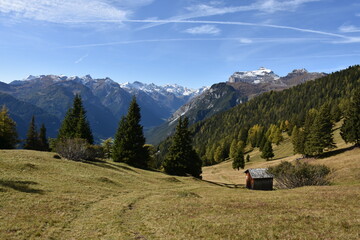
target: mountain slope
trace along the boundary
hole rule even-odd
[[[168,121],[160,126],[150,130],[146,135],[149,142],[155,144],[160,142],[173,133],[179,117],[184,116],[188,117],[190,125],[208,118],[214,115],[225,111],[233,107],[265,92],[272,91],[270,90],[279,91],[284,90],[299,84],[325,76],[327,75],[323,73],[311,73],[304,69],[294,70],[285,77],[280,77],[272,72],[270,69],[260,68],[259,70],[243,72],[236,72],[230,77],[228,82],[224,83],[214,84],[210,89],[206,90],[200,95],[195,97],[176,111],[168,120]]]
[[[176,85],[167,85],[163,87],[152,84],[143,84],[139,82],[131,84],[123,84],[124,88],[119,84],[109,78],[99,79],[94,79],[89,75],[82,77],[72,77],[52,75],[42,75],[38,76],[29,76],[27,79],[14,81],[9,84],[0,83],[0,92],[10,95],[20,101],[28,103],[57,118],[56,125],[52,124],[49,133],[49,137],[55,137],[59,124],[63,119],[67,110],[72,104],[73,97],[77,93],[81,94],[90,124],[97,141],[113,136],[116,130],[119,119],[127,112],[128,107],[133,95],[135,95],[141,108],[142,119],[141,123],[147,128],[162,124],[176,109],[185,103],[192,97],[200,93],[203,90],[192,90]],[[20,135],[23,139],[26,131],[22,123],[18,123]],[[11,108],[12,115],[19,115],[16,108]],[[18,117],[18,122],[26,122],[29,120]],[[54,121],[51,119],[44,119],[45,122]]]
[[[58,118],[46,112],[42,109],[32,104],[25,102],[19,100],[8,94],[0,92],[0,101],[1,105],[5,105],[9,110],[10,117],[16,122],[17,131],[20,136],[25,136],[31,120],[32,116],[35,115],[36,117],[36,122],[39,128],[43,122],[47,128],[47,134],[51,136],[55,135],[57,126],[60,124]]]
[[[307,82],[289,89],[277,92],[273,91],[265,93],[260,96],[254,98],[248,102],[237,106],[222,114],[218,114],[204,121],[197,124],[193,127],[194,133],[194,143],[199,153],[203,158],[214,146],[218,146],[225,142],[230,143],[233,139],[237,139],[242,128],[259,124],[266,126],[287,120],[293,125],[301,126],[307,111],[312,108],[319,108],[325,101],[330,101],[334,112],[339,111],[337,108],[340,101],[350,97],[353,90],[360,86],[360,66],[357,65],[316,80]]]

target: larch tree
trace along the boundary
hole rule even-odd
[[[341,127],[341,135],[345,142],[348,143],[352,143],[356,145],[356,146],[360,146],[360,88],[358,88],[352,98],[344,114],[344,121],[342,126]]]
[[[141,119],[140,108],[136,101],[134,96],[129,107],[127,115],[121,118],[118,129],[115,135],[114,143],[112,153],[112,157],[114,161],[119,162],[124,162],[130,165],[141,168],[148,168],[149,154],[145,146],[145,138],[143,134],[143,128],[140,124]]]
[[[188,129],[188,119],[186,118],[183,119],[180,117],[173,139],[172,145],[170,146],[169,151],[163,163],[164,171],[169,174],[174,175],[184,176],[188,174],[201,179],[201,172],[202,162],[195,151],[192,146],[192,140],[190,131]]]
[[[8,110],[4,104],[0,112],[0,149],[14,149],[19,141],[18,140],[18,135],[16,129],[16,125],[15,121],[12,120],[9,115]]]

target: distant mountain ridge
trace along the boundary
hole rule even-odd
[[[272,90],[277,91],[283,90],[310,80],[314,80],[325,76],[328,74],[315,72],[311,73],[304,69],[295,69],[284,77],[280,77],[271,70],[263,67],[259,69],[252,71],[236,72],[230,76],[227,82],[215,84],[201,94],[193,98],[187,103],[180,108],[169,118],[167,122],[156,128],[151,130],[147,136],[149,141],[152,143],[158,143],[163,140],[172,133],[180,116],[185,116],[189,118],[189,123],[192,124],[206,119],[214,115],[225,111],[241,103],[247,102],[250,99],[261,94]]]
[[[145,129],[159,125],[171,116],[171,114],[193,97],[201,93],[205,88],[196,90],[190,89],[177,85],[158,86],[154,84],[144,84],[139,82],[123,84],[118,83],[109,78],[105,78],[93,79],[89,74],[83,77],[73,76],[69,77],[64,75],[45,75],[35,76],[31,75],[22,80],[16,80],[8,84],[0,82],[0,93],[4,94],[13,98],[4,98],[8,102],[0,102],[1,105],[4,104],[11,106],[16,106],[11,101],[21,101],[44,111],[44,116],[48,113],[48,117],[42,117],[38,123],[44,122],[47,126],[51,126],[48,136],[55,137],[57,130],[67,110],[71,106],[73,97],[76,93],[80,93],[87,111],[87,115],[95,136],[97,140],[109,137],[114,135],[119,120],[126,112],[133,95],[135,95],[141,108],[142,118],[142,123]],[[30,123],[31,113],[26,114],[26,116],[19,114],[19,109],[9,107],[10,114],[21,120],[22,124],[19,124],[19,130],[21,137],[25,137],[26,127],[24,123]]]

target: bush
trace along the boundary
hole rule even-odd
[[[62,157],[66,158],[70,160],[78,161],[85,160],[92,161],[97,159],[95,158],[103,158],[104,154],[103,149],[101,146],[92,145],[88,144],[88,142],[84,139],[76,138],[74,139],[66,139],[61,141],[56,144],[56,152]]]
[[[283,162],[277,166],[271,167],[268,170],[269,173],[273,174],[276,180],[278,188],[284,188],[286,189],[299,187],[303,186],[307,186],[316,185],[316,186],[323,185],[329,185],[330,183],[327,177],[330,172],[330,170],[327,166],[323,165],[313,165],[306,163],[301,163],[300,161],[296,161],[296,163],[292,164],[288,162]]]

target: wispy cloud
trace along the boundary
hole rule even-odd
[[[360,27],[357,27],[353,25],[341,25],[343,26],[339,27],[339,31],[341,32],[348,33],[360,32]]]
[[[210,2],[210,4],[203,4],[193,5],[185,9],[189,12],[183,15],[173,16],[167,20],[184,20],[221,15],[234,13],[252,11],[266,13],[274,13],[280,11],[294,11],[302,5],[306,3],[320,1],[318,0],[289,0],[285,1],[273,0],[259,0],[254,3],[249,5],[224,7],[219,6],[219,2],[215,1]],[[166,23],[152,23],[141,27],[139,30],[154,27]]]
[[[295,27],[283,25],[268,24],[260,23],[243,22],[237,21],[236,22],[232,21],[216,21],[194,20],[175,20],[167,19],[163,20],[157,19],[146,19],[142,20],[136,19],[126,19],[121,21],[111,20],[105,20],[93,21],[96,22],[105,22],[110,23],[110,22],[144,23],[154,23],[165,24],[172,23],[195,24],[199,24],[222,25],[231,25],[246,26],[259,27],[270,28],[290,30],[300,32],[311,33],[319,35],[322,35],[334,37],[342,39],[341,41],[333,41],[333,43],[356,43],[360,42],[360,37],[352,37],[341,34],[333,33],[324,31]],[[76,22],[81,23],[81,20]],[[90,20],[86,22],[91,22]],[[71,22],[75,23],[74,21]]]
[[[88,54],[85,55],[81,57],[73,63],[77,64],[81,62],[90,55]]]
[[[98,43],[67,46],[63,48],[79,48],[100,47],[118,45],[137,44],[148,43],[165,42],[196,41],[234,41],[241,44],[269,43],[296,43],[303,42],[314,41],[318,42],[324,40],[323,38],[245,38],[241,37],[235,38],[237,37],[229,38],[217,38],[211,37],[213,38],[183,38],[161,39],[148,39],[128,41],[122,41],[103,43]]]
[[[55,23],[64,23],[72,21],[101,20],[107,19],[120,20],[126,19],[131,13],[130,7],[142,5],[151,3],[154,0],[132,0],[134,1],[126,0],[120,1],[121,4],[115,4],[117,1],[99,0],[22,0],[0,0],[0,12],[8,14],[10,17],[18,19],[26,19],[43,21]]]
[[[218,35],[221,31],[220,29],[213,25],[202,25],[200,26],[186,29],[184,32],[191,34],[198,35],[206,34],[211,35]]]
[[[283,25],[266,24],[258,23],[241,22],[237,21],[238,22],[226,21],[213,21],[193,20],[125,20],[122,22],[144,23],[164,23],[162,24],[169,23],[188,23],[209,24],[230,25],[252,26],[259,27],[273,28],[282,29],[292,30],[294,31],[312,33],[316,34],[329,36],[346,39],[350,39],[349,37],[344,35],[328,32],[316,30],[301,28],[294,27]]]

